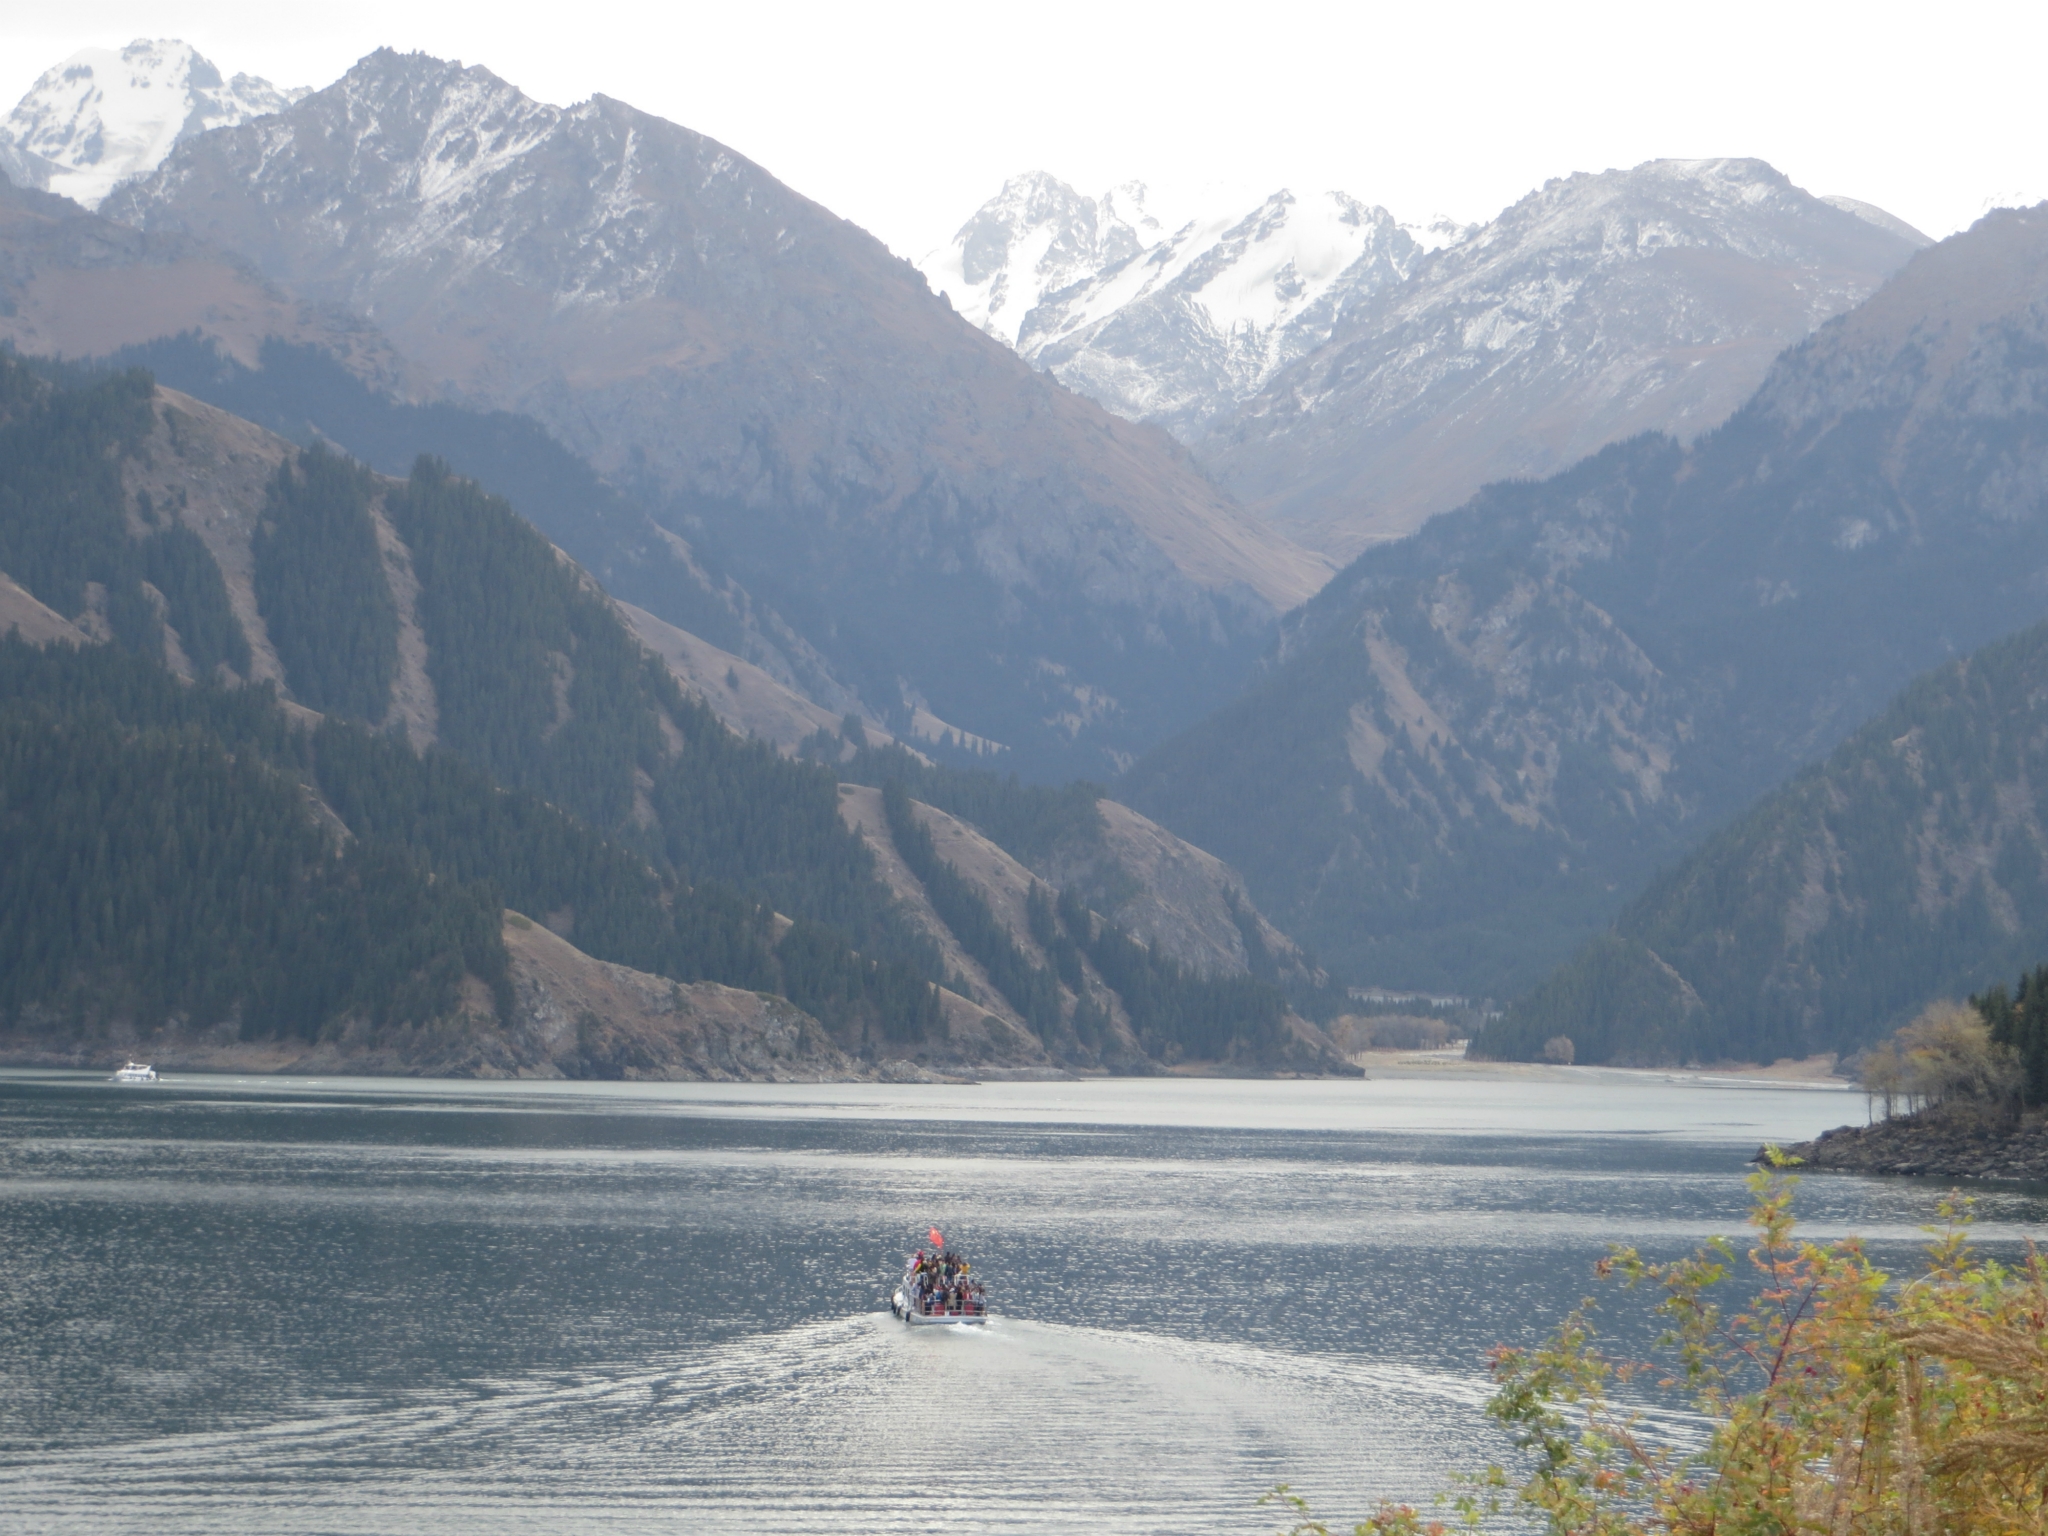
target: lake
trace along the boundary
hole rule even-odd
[[[1380,1495],[1425,1501],[1448,1470],[1507,1453],[1483,1416],[1488,1346],[1534,1339],[1593,1286],[1589,1267],[1612,1242],[1670,1255],[1742,1224],[1746,1161],[1762,1139],[1795,1140],[1864,1115],[1862,1096],[1825,1088],[1576,1070],[1292,1082],[1165,1079],[951,1086],[482,1083],[193,1077],[123,1088],[77,1073],[0,1072],[0,1523],[15,1532],[1055,1532],[1268,1533],[1285,1522],[1255,1501],[1274,1482],[1292,1482],[1325,1516],[1359,1518]],[[987,1330],[904,1330],[885,1305],[906,1252],[936,1223],[987,1279],[998,1316]],[[1816,1175],[1798,1198],[1809,1231],[1865,1233],[1884,1259],[1908,1267],[1939,1185]],[[2048,1216],[2041,1191],[1983,1191],[1981,1240],[2014,1248]],[[1644,1336],[1625,1297],[1608,1306],[1622,1338]]]

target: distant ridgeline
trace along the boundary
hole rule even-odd
[[[54,383],[0,355],[0,571],[104,646],[7,644],[0,656],[0,1027],[88,1031],[114,1021],[232,1024],[246,1037],[313,1037],[349,1022],[418,1027],[462,1007],[506,1006],[502,905],[540,918],[588,954],[659,975],[779,992],[823,1021],[843,1047],[870,1055],[943,1039],[940,954],[876,879],[872,853],[840,819],[835,774],[734,736],[640,645],[601,590],[506,505],[429,458],[396,483],[329,452],[262,440],[277,462],[238,509],[220,483],[222,417],[202,421],[158,398],[144,372]],[[293,726],[266,675],[325,719]]]
[[[1924,675],[1821,762],[1764,799],[1633,901],[1618,920],[1476,1037],[1474,1051],[1500,1058],[1537,1059],[1553,1036],[1570,1037],[1578,1060],[1630,1064],[1774,1058],[1859,1049],[1883,1037],[1933,999],[1977,994],[2048,950],[2048,624],[2041,624]]]

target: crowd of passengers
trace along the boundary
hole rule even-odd
[[[949,1249],[929,1254],[920,1248],[913,1258],[908,1277],[907,1288],[913,1306],[924,1316],[973,1316],[986,1314],[986,1301],[983,1283],[970,1277],[970,1266],[960,1260],[955,1252]]]

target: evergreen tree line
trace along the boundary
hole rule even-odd
[[[445,751],[416,755],[391,736],[371,731],[358,722],[327,720],[309,735],[308,776],[324,800],[356,836],[405,845],[451,879],[489,881],[507,905],[550,926],[595,957],[680,980],[713,979],[759,991],[778,989],[771,910],[713,882],[687,888],[659,876],[640,856],[617,846],[537,795],[500,789],[479,771]]]
[[[2039,965],[2022,974],[2010,995],[2001,984],[1969,999],[1988,1027],[1993,1043],[2012,1050],[2022,1071],[2022,1094],[2025,1104],[2036,1106],[2048,1104],[2048,965]]]
[[[218,569],[199,537],[141,499],[133,506],[139,521],[164,525],[139,538],[131,536],[128,496],[122,485],[121,460],[151,431],[153,380],[138,370],[114,375],[78,388],[59,388],[13,354],[0,351],[0,568],[46,605],[67,618],[81,619],[90,607],[88,585],[104,588],[103,620],[118,643],[142,653],[162,656],[165,619],[178,631],[187,659],[201,676],[224,664],[246,675],[250,657]],[[161,596],[161,607],[145,588],[145,582]]]
[[[452,1009],[465,971],[485,979],[509,1007],[499,910],[509,904],[559,928],[589,954],[682,981],[709,980],[781,994],[822,1019],[845,1044],[923,1039],[942,1023],[935,990],[913,967],[857,954],[834,929],[801,919],[776,943],[774,910],[721,881],[684,885],[532,793],[504,789],[449,753],[415,754],[402,739],[332,718],[309,732],[290,725],[269,687],[182,686],[159,666],[114,650],[31,647],[13,636],[0,643],[0,713],[22,739],[0,773],[0,802],[13,838],[0,932],[20,939],[1,968],[0,1007],[52,1006],[72,995],[100,1000],[74,1017],[240,1019],[245,1033],[309,1036],[345,1017],[414,1024]],[[145,763],[109,785],[77,772],[67,778],[94,787],[90,814],[44,803],[68,774],[51,740],[67,740],[92,721],[91,747],[112,761]],[[61,911],[75,915],[88,895],[109,914],[74,942],[36,899],[39,884],[68,893]],[[335,854],[310,816],[306,791],[315,791],[351,834]],[[132,931],[157,970],[107,948],[106,934]],[[183,743],[184,759],[130,745],[115,753],[109,742]],[[230,879],[246,901],[225,907],[205,881]],[[61,837],[92,820],[100,824],[82,855]],[[51,876],[81,862],[98,873],[82,887]],[[202,828],[170,843],[151,817]],[[93,994],[95,967],[114,980]],[[223,818],[244,840],[223,842]]]
[[[151,1026],[174,1018],[202,1028],[232,1021],[243,1037],[313,1037],[347,1019],[384,1027],[422,1024],[454,1012],[466,973],[489,982],[501,1011],[510,1002],[496,894],[487,883],[442,880],[410,850],[384,839],[357,839],[338,851],[310,819],[300,784],[260,750],[231,751],[210,726],[250,712],[215,708],[217,688],[182,689],[164,673],[117,651],[38,650],[11,635],[0,643],[0,1016],[12,1027],[38,1014],[84,1031],[120,1019]],[[249,746],[279,735],[258,727]],[[124,717],[123,700],[145,706]]]
[[[724,884],[805,923],[836,932],[889,976],[881,991],[898,1000],[914,991],[902,971],[943,980],[936,947],[910,929],[877,879],[869,850],[839,817],[836,777],[816,764],[788,761],[767,744],[739,739],[702,703],[683,694],[666,668],[640,645],[605,598],[504,501],[422,457],[405,488],[388,501],[394,523],[412,552],[430,672],[440,704],[440,744],[501,782],[539,794],[649,859],[683,885]],[[868,968],[844,959],[834,985],[852,985]]]
[[[856,1048],[872,1037],[899,1043],[927,1038],[942,1023],[935,990],[912,965],[857,953],[837,929],[802,917],[777,942],[775,908],[728,883],[707,878],[685,885],[533,793],[503,790],[465,762],[439,750],[417,757],[400,742],[351,722],[328,721],[310,735],[312,777],[323,798],[357,834],[399,841],[454,878],[488,880],[508,904],[557,929],[589,955],[683,981],[711,980],[755,990],[779,992],[827,1024],[842,1043]]]
[[[387,714],[398,663],[398,621],[371,515],[377,483],[369,471],[317,445],[281,465],[269,487],[264,515],[252,541],[254,587],[261,613],[293,694],[310,709],[377,722]]]
[[[1027,923],[1034,940],[1046,951],[1059,978],[1076,993],[1077,1001],[1071,1024],[1072,1037],[1082,1050],[1098,1062],[1106,1056],[1112,1041],[1110,1016],[1085,986],[1086,975],[1082,950],[1063,924],[1054,900],[1045,887],[1035,882],[1027,896]],[[1077,923],[1085,918],[1085,910],[1078,897],[1069,896],[1067,909]]]

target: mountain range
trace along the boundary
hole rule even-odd
[[[1915,672],[2038,620],[2048,585],[2048,427],[2039,375],[2048,292],[2048,209],[1996,212],[1965,233],[1917,254],[1871,299],[1786,352],[1730,421],[1688,446],[1660,433],[1634,436],[1543,482],[1501,482],[1407,539],[1368,550],[1288,622],[1271,668],[1242,698],[1140,762],[1119,791],[1131,804],[1242,868],[1260,905],[1341,972],[1397,984],[1513,996],[1693,841],[1854,730]]]
[[[1690,440],[1726,419],[1757,386],[1775,354],[1867,296],[1927,238],[1869,203],[1808,195],[1760,160],[1663,161],[1551,181],[1481,227],[1411,226],[1339,192],[1299,201],[1282,191],[1243,219],[1196,222],[1131,249],[1149,230],[1124,222],[1092,246],[1084,235],[1108,209],[1042,176],[1009,183],[925,269],[980,324],[1000,291],[1006,321],[993,328],[1031,361],[1120,414],[1168,426],[1224,486],[1295,539],[1339,558],[1406,533],[1497,479],[1541,477],[1641,430]],[[1022,316],[1020,269],[1034,264],[1043,284]]]
[[[1138,184],[1090,199],[1043,175],[1016,179],[920,270],[716,142],[607,98],[553,108],[480,69],[384,50],[313,93],[229,81],[182,45],[144,44],[52,70],[7,125],[0,202],[0,341],[71,362],[16,390],[16,434],[147,384],[151,425],[118,449],[119,495],[22,488],[0,557],[0,622],[34,642],[103,640],[214,691],[274,687],[294,727],[193,717],[227,756],[299,785],[307,825],[384,850],[318,899],[417,913],[440,958],[394,947],[354,1003],[392,1063],[394,1007],[476,1070],[756,1070],[1155,1068],[1180,1058],[1328,1066],[1335,1047],[1310,1021],[1345,1009],[1343,983],[1514,999],[1491,1051],[1515,1055],[1576,1010],[1587,1054],[1614,1053],[1598,997],[1683,1001],[1656,1050],[1670,1056],[1841,1041],[1926,988],[1951,984],[1928,951],[2000,957],[2032,930],[1993,920],[2020,887],[1822,927],[1828,963],[1776,951],[1698,891],[1783,885],[1757,841],[1722,842],[1681,901],[1654,878],[1745,812],[1791,826],[1765,797],[1852,736],[1913,675],[2038,621],[2048,578],[2039,370],[2048,212],[2004,211],[1938,246],[1871,205],[1808,195],[1759,160],[1664,161],[1550,182],[1485,226],[1419,228],[1345,194],[1277,194],[1246,214],[1170,221]],[[617,890],[573,899],[412,807],[401,816],[276,741],[371,726],[386,786],[442,761],[562,824]],[[785,1011],[698,1025],[658,1005],[668,983],[772,991]],[[599,1050],[523,980],[542,975],[632,1019]],[[2020,789],[1944,799],[1961,850],[2019,847],[1990,813]],[[1859,943],[1909,956],[1860,993],[1841,967]],[[46,752],[47,703],[14,708],[24,751]],[[97,532],[70,552],[45,519],[61,503]],[[452,879],[472,896],[421,896],[415,876]],[[464,903],[510,913],[484,938]]]
[[[1079,392],[1129,419],[1156,422],[1191,443],[1283,368],[1327,341],[1339,316],[1377,291],[1407,277],[1426,250],[1464,232],[1442,221],[1428,230],[1399,225],[1387,211],[1333,190],[1299,199],[1284,188],[1247,214],[1190,219],[1169,231],[1148,210],[1144,185],[1134,183],[1091,200],[1042,172],[1012,180],[961,229],[949,247],[924,259],[925,274],[964,316]]]
[[[1012,763],[1040,773],[1111,770],[1165,727],[1192,719],[1243,674],[1277,616],[1319,586],[1327,566],[1249,518],[1157,430],[1126,423],[1066,391],[951,315],[907,263],[720,144],[602,96],[566,110],[534,102],[484,70],[383,51],[280,113],[183,141],[152,175],[121,186],[100,212],[154,239],[184,238],[236,254],[299,301],[341,309],[376,325],[415,395],[529,415],[780,617],[872,715],[905,729],[919,710],[1008,750]],[[926,643],[935,622],[952,636],[943,648]]]

